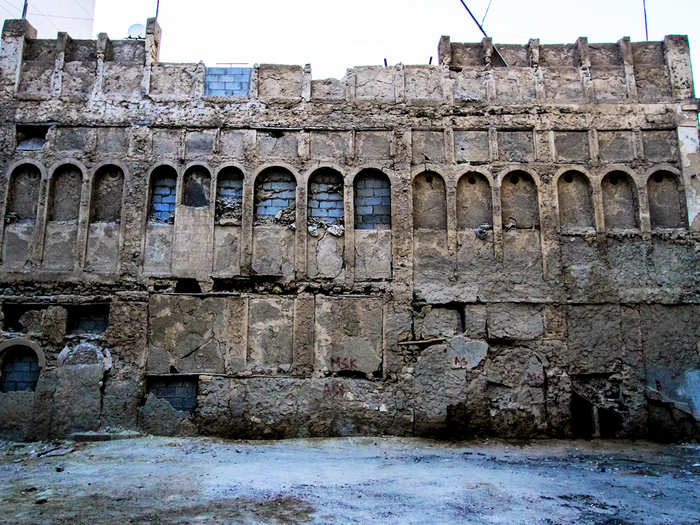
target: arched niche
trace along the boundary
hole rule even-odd
[[[265,224],[285,226],[294,223],[296,219],[296,179],[290,171],[282,167],[269,167],[258,175],[255,182],[254,195],[254,219],[256,224]]]
[[[263,170],[256,178],[254,186],[254,208],[253,253],[252,267],[255,272],[262,275],[289,276],[294,274],[296,266],[295,250],[296,230],[296,179],[293,173],[286,168],[274,166]]]
[[[14,343],[7,346],[0,351],[0,392],[35,391],[43,363],[40,361],[40,357],[32,347],[18,343]]]
[[[460,177],[457,186],[457,219],[458,229],[462,230],[473,229],[483,225],[487,225],[492,226],[493,220],[492,197],[491,188],[487,179],[483,174],[476,172],[467,172]]]
[[[391,230],[391,186],[389,178],[382,172],[376,169],[365,169],[355,177],[354,186],[354,224],[355,230]]]
[[[86,270],[104,273],[115,272],[118,264],[121,229],[122,198],[124,182],[124,174],[121,167],[114,165],[106,165],[99,168],[94,175],[90,209],[90,220],[88,231],[86,262]]]
[[[151,176],[151,181],[149,195],[149,207],[148,216],[149,222],[162,223],[173,223],[175,214],[176,200],[177,172],[171,166],[163,165],[154,169]]]
[[[214,274],[224,277],[240,275],[240,244],[242,219],[243,197],[244,174],[239,168],[232,166],[227,166],[218,171],[215,204],[214,231]]]
[[[193,165],[185,169],[182,184],[181,208],[178,208],[175,220],[172,263],[173,274],[179,277],[192,279],[207,276],[211,273],[213,253],[212,249],[214,221],[215,215],[212,211],[210,204],[211,184],[211,175],[209,170],[201,165]]]
[[[309,184],[307,208],[307,216],[309,224],[342,224],[344,221],[344,185],[342,175],[337,171],[331,168],[322,168],[315,171],[309,179]]]
[[[357,281],[392,278],[392,252],[391,183],[389,177],[379,170],[372,168],[362,169],[355,177],[353,182],[354,204],[354,257],[355,277]]]
[[[53,271],[69,271],[75,269],[77,254],[76,245],[78,233],[78,228],[82,187],[82,170],[73,164],[64,164],[56,169],[50,178],[49,196],[46,215],[47,220],[43,252],[43,264],[46,269]]]
[[[651,228],[687,228],[687,218],[685,196],[678,176],[670,171],[661,170],[653,173],[647,181],[647,189],[651,224]]]
[[[104,222],[113,223],[119,223],[121,220],[122,196],[124,180],[124,175],[123,171],[119,166],[113,165],[107,165],[99,168],[95,174],[92,190],[90,217],[90,223],[100,223]]]
[[[217,184],[215,214],[215,219],[217,224],[231,224],[240,225],[242,218],[242,200],[244,176],[240,169],[232,166],[228,166],[220,170],[217,176]]]
[[[11,173],[8,191],[5,221],[6,224],[17,222],[35,222],[36,218],[41,179],[41,174],[38,168],[31,164],[24,164],[15,168]]]
[[[51,179],[47,217],[47,221],[72,222],[78,223],[82,184],[82,174],[79,168],[71,164],[66,164],[56,169]]]
[[[590,183],[587,177],[583,173],[573,170],[564,172],[558,179],[557,188],[560,226],[565,229],[572,228],[595,228],[595,219],[592,196],[592,191]]]
[[[184,206],[197,207],[206,207],[210,205],[211,175],[208,169],[202,166],[196,165],[188,168],[185,172],[183,180],[183,193],[182,202]]]
[[[606,230],[623,229],[639,229],[638,198],[635,184],[632,178],[627,172],[617,170],[606,174],[602,181],[601,186],[603,202],[605,224]]]
[[[9,270],[22,271],[29,261],[33,237],[35,232],[38,202],[41,185],[41,172],[34,164],[23,164],[13,169],[11,174],[7,192],[6,208],[4,220],[4,230],[2,252],[2,258],[4,267]]]
[[[413,180],[413,223],[414,229],[446,230],[447,225],[446,193],[444,179],[438,174],[428,171],[415,176]]]
[[[309,278],[320,278],[340,280],[345,280],[345,237],[343,228],[345,217],[344,192],[344,182],[342,174],[336,170],[328,167],[323,167],[313,172],[309,178],[308,187],[307,214],[308,227],[307,246],[307,270]]]
[[[539,229],[539,212],[537,186],[531,175],[523,170],[517,170],[509,173],[502,179],[501,188],[502,222],[504,230]]]
[[[144,260],[144,273],[154,275],[171,275],[171,270],[173,243],[173,228],[177,198],[176,194],[177,182],[177,172],[171,165],[160,165],[152,171],[149,187],[147,220],[145,237]]]

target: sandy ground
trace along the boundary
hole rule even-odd
[[[146,437],[95,443],[0,443],[0,521],[7,524],[186,523],[285,523],[534,524],[700,524],[700,446],[666,446],[640,442],[604,441],[547,441],[519,444],[491,441],[444,443],[415,439],[387,438],[348,438],[262,442],[188,438]]]

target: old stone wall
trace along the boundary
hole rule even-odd
[[[374,434],[457,436],[588,436],[697,439],[700,426],[700,319],[697,254],[700,235],[700,148],[687,38],[671,35],[662,42],[589,44],[584,37],[569,45],[497,45],[505,66],[488,39],[478,44],[439,42],[439,65],[351,67],[343,79],[312,80],[310,67],[265,64],[239,71],[158,62],[160,27],[150,19],[145,39],[77,41],[60,32],[56,40],[38,40],[26,20],[5,23],[0,60],[1,215],[0,435],[32,439],[97,429],[132,428],[167,434],[201,433],[237,437],[272,437]]]

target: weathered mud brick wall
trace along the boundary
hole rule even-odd
[[[6,21],[0,54],[1,223],[0,230],[0,435],[31,440],[99,429],[134,428],[157,433],[265,437],[377,434],[456,436],[600,436],[698,439],[700,411],[700,329],[698,253],[700,234],[700,146],[687,38],[670,35],[660,42],[590,44],[584,37],[565,45],[504,45],[439,42],[439,65],[354,66],[342,79],[312,79],[310,66],[263,65],[231,69],[158,62],[161,29],[150,19],[145,39],[81,41],[60,32],[55,40],[39,40],[28,21]]]

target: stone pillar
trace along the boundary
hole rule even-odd
[[[630,102],[638,102],[638,95],[634,70],[634,65],[633,54],[629,37],[625,37],[617,41],[623,59],[627,93],[627,97]]]
[[[147,21],[145,44],[146,56],[144,68],[144,73],[142,83],[142,94],[145,95],[149,94],[150,90],[150,86],[151,68],[152,64],[158,61],[161,37],[161,29],[156,19],[150,17]]]
[[[677,100],[687,100],[692,98],[694,91],[689,45],[687,36],[675,35],[669,35],[664,38],[664,52],[667,69],[670,76],[670,80],[673,98]]]
[[[26,39],[35,39],[37,35],[36,29],[26,20],[18,19],[9,19],[4,22],[2,33],[2,44],[0,48],[0,73],[2,76],[2,87],[7,99],[13,99],[19,85],[23,57],[23,53]]]
[[[683,184],[685,191],[689,226],[692,231],[700,231],[700,138],[697,125],[699,108],[699,103],[681,105],[682,114],[677,130],[679,146]]]

